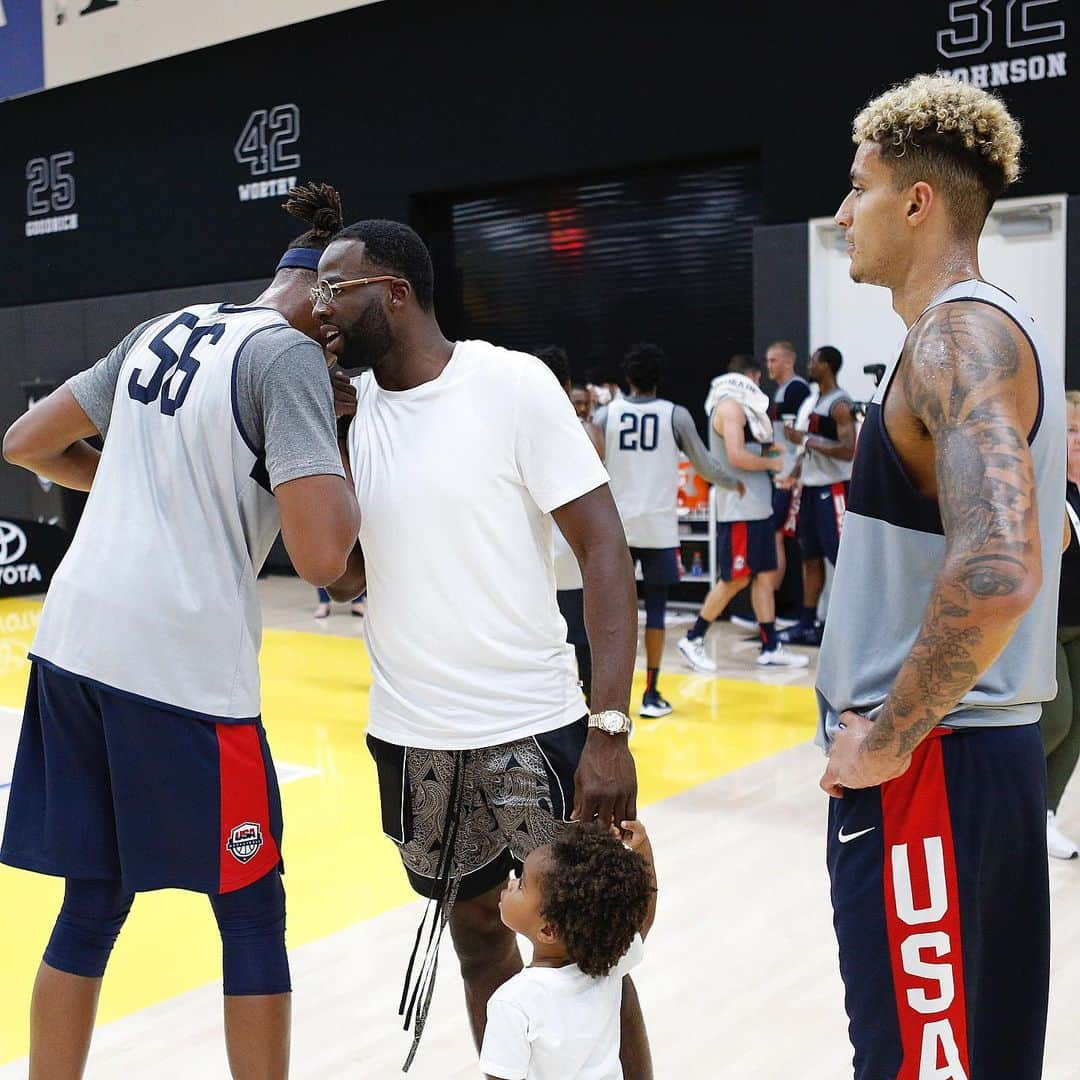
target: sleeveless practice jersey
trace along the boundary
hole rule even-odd
[[[638,400],[622,398],[608,405],[605,427],[605,463],[610,479],[611,489],[620,513],[629,546],[656,549],[674,548],[679,545],[677,499],[679,450],[673,428],[673,403],[663,399]]]
[[[260,713],[258,654],[262,633],[255,578],[279,530],[279,516],[264,467],[235,419],[233,373],[241,347],[259,331],[289,326],[278,312],[206,304],[163,316],[148,324],[122,361],[102,457],[76,535],[53,580],[31,652],[33,658],[115,689],[215,720],[252,719]]]
[[[838,459],[807,449],[804,456],[801,472],[801,480],[804,486],[827,486],[849,480],[852,474],[853,462]],[[816,434],[835,441],[838,437],[837,425],[831,414],[834,406],[839,402],[845,402],[851,407],[852,400],[846,391],[838,387],[828,394],[820,396],[809,418],[809,434]]]
[[[774,445],[783,453],[783,465],[782,474],[789,474],[795,463],[796,445],[788,441],[784,433],[784,416],[796,417],[800,407],[811,392],[810,384],[799,375],[794,375],[775,390],[769,412],[769,416],[772,421],[774,436]]]
[[[723,438],[715,430],[712,417],[710,417],[709,430],[709,448],[711,453],[723,462],[730,474],[744,484],[746,492],[741,498],[735,490],[716,489],[717,521],[722,522],[755,521],[772,517],[772,498],[773,486],[770,472],[761,471],[748,471],[734,467],[727,455]],[[744,429],[745,446],[748,452],[761,456],[762,446],[754,442],[748,424]]]
[[[881,707],[919,632],[935,578],[945,554],[945,541],[938,503],[919,494],[905,474],[886,430],[882,405],[896,370],[896,364],[878,389],[860,433],[830,606],[838,614],[827,621],[816,680],[820,713],[819,741],[833,737],[838,713],[850,708],[865,713]],[[962,300],[986,302],[1015,320],[1033,345],[1039,381],[1040,407],[1029,442],[1034,468],[1042,554],[1043,586],[1003,652],[943,722],[950,727],[1004,726],[1038,722],[1043,701],[1055,697],[1055,645],[1066,460],[1063,370],[1040,345],[1034,321],[1008,294],[985,282],[970,280],[951,286],[929,306]]]

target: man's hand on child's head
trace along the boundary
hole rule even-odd
[[[622,821],[621,828],[621,838],[626,846],[632,851],[636,851],[648,843],[648,835],[642,822],[638,820]]]

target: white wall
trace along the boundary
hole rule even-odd
[[[377,0],[227,0],[121,0],[114,6],[82,14],[88,7],[84,0],[48,0],[42,4],[45,87],[50,88],[90,78],[370,3]]]
[[[1035,317],[1050,356],[1064,367],[1066,274],[1066,196],[1056,195],[1002,200],[995,205],[980,240],[979,257],[983,276],[1018,299]],[[873,379],[862,371],[865,364],[894,362],[906,332],[902,322],[891,308],[891,294],[884,288],[856,284],[850,280],[848,255],[838,243],[840,232],[829,217],[809,221],[810,349],[829,343],[840,349],[845,359],[839,381],[856,400],[870,400],[874,390]],[[1019,236],[1002,235],[1002,224],[1018,214],[1050,223],[1049,231]]]

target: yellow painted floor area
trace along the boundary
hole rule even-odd
[[[394,847],[380,832],[375,771],[364,744],[370,671],[362,645],[355,639],[315,633],[267,630],[262,653],[264,721],[275,760],[318,771],[282,785],[289,946],[298,946],[389,910],[412,898]],[[676,711],[662,720],[637,719],[633,743],[643,807],[807,740],[814,730],[814,702],[810,689],[664,672],[663,689]],[[139,895],[114,953],[102,994],[98,1023],[105,1023],[221,977],[219,942],[209,905],[204,897],[173,891]],[[0,1063],[25,1055],[28,1001],[34,974],[60,904],[62,888],[60,881],[0,866]],[[25,658],[41,606],[37,601],[0,600],[0,707],[22,710],[29,666]],[[11,755],[0,756],[0,785],[10,779]],[[643,674],[638,673],[634,700],[640,700]],[[17,728],[16,718],[2,720]]]

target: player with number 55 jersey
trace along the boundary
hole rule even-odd
[[[334,395],[323,351],[315,342],[310,293],[319,257],[340,222],[340,201],[331,187],[312,186],[296,193],[286,207],[313,226],[286,251],[270,286],[252,305],[200,304],[151,319],[15,423],[4,438],[4,457],[65,486],[90,492],[82,519],[48,594],[31,654],[30,681],[0,858],[10,865],[67,879],[64,902],[34,987],[31,1046],[35,1075],[79,1076],[84,1068],[100,982],[112,947],[136,892],[176,887],[208,894],[222,934],[226,1027],[231,1065],[242,1075],[287,1075],[290,978],[284,940],[280,802],[277,781],[260,718],[258,573],[280,529],[298,573],[316,586],[340,578],[359,528],[359,511],[336,444]],[[99,433],[105,440],[100,454],[84,440]]]

